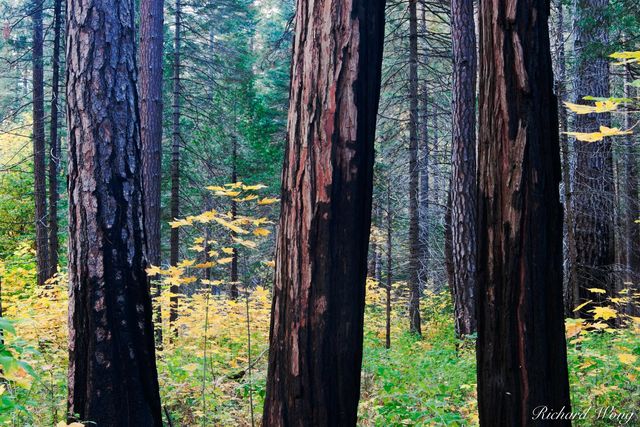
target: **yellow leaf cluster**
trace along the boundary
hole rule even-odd
[[[595,142],[603,140],[605,137],[625,135],[632,134],[632,131],[630,130],[623,131],[618,128],[611,128],[604,126],[600,126],[600,131],[598,132],[585,133],[581,132],[565,132],[565,134],[575,137],[578,140],[584,142]]]

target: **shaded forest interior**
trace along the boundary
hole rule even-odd
[[[489,2],[424,0],[0,0],[0,426],[220,426],[527,426],[551,424],[589,426],[640,425],[640,162],[637,126],[640,116],[640,5],[634,0],[518,0]]]

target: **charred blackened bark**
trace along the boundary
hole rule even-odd
[[[86,3],[79,0],[69,0],[67,19],[67,112],[69,143],[69,277],[70,284],[68,401],[69,420],[91,421],[100,426],[162,426],[155,358],[151,303],[146,268],[141,162],[136,84],[134,9],[132,0],[120,0]]]
[[[352,426],[356,424],[360,386],[365,286],[372,197],[374,138],[380,86],[385,4],[384,0],[320,0],[315,2],[300,1],[297,8],[288,125],[288,137],[283,174],[282,207],[277,248],[274,293],[271,321],[269,363],[263,426]]]
[[[31,13],[32,23],[32,77],[33,137],[34,173],[34,182],[36,249],[37,283],[42,287],[50,273],[48,263],[47,208],[46,187],[45,144],[44,107],[43,57],[43,27],[42,0],[34,0]]]
[[[563,311],[562,230],[563,218],[559,195],[559,184],[561,178],[556,98],[553,93],[553,79],[548,28],[549,2],[545,0],[499,0],[494,2],[481,2],[480,25],[480,114],[478,162],[478,327],[477,360],[479,415],[481,425],[500,427],[546,425],[544,421],[532,419],[532,410],[542,404],[557,411],[570,408]],[[555,420],[554,425],[571,425],[569,420]]]
[[[452,279],[451,287],[454,299],[454,311],[456,335],[461,336],[473,334],[476,330],[475,307],[476,273],[476,196],[476,143],[475,110],[477,61],[476,56],[476,43],[473,0],[452,0],[452,38],[453,60],[452,116],[452,168],[450,188],[450,240]]]

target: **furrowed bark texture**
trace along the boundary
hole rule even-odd
[[[70,284],[68,400],[69,420],[93,421],[100,426],[161,426],[161,410],[155,361],[151,303],[147,284],[141,179],[141,160],[137,106],[133,2],[127,0],[91,1],[69,0],[67,23],[67,111],[69,138],[69,275]]]
[[[580,303],[592,300],[603,302],[613,294],[616,284],[611,270],[615,260],[614,230],[615,218],[614,210],[615,204],[613,161],[611,142],[608,137],[601,141],[590,143],[575,141],[576,165],[573,178],[575,195],[573,199],[576,252],[576,278],[578,282],[579,296],[573,300]],[[575,35],[574,47],[578,62],[576,72],[574,93],[577,103],[591,103],[581,99],[586,96],[609,97],[609,60],[602,51],[608,40],[606,23],[602,21],[606,15],[608,0],[578,0],[576,8]],[[576,115],[574,128],[579,132],[591,132],[598,131],[600,126],[610,126],[610,119],[607,114]],[[589,287],[606,289],[606,294],[595,294],[588,291]],[[592,315],[588,312],[593,306],[588,306],[580,312],[584,318]]]
[[[44,110],[43,61],[43,31],[42,0],[34,0],[31,13],[32,23],[32,83],[33,131],[34,178],[35,220],[37,281],[39,286],[43,286],[50,273],[48,265],[48,245],[46,183]]]
[[[141,146],[142,150],[142,168],[145,205],[145,230],[147,246],[147,256],[149,264],[156,266],[161,265],[161,225],[160,221],[161,203],[162,137],[163,99],[162,95],[163,81],[163,10],[164,0],[140,0],[140,70],[139,77]],[[155,308],[154,314],[156,345],[162,347],[162,310],[159,304]],[[159,297],[161,290],[159,280],[154,287],[154,296]]]
[[[277,250],[267,386],[263,426],[354,426],[357,420],[362,352],[364,298],[371,210],[375,127],[379,96],[384,25],[384,0],[323,0],[308,2],[300,0],[297,5],[287,143],[283,175],[282,203]]]
[[[478,325],[477,362],[479,413],[481,425],[500,427],[545,425],[545,422],[532,420],[532,410],[539,405],[546,405],[555,410],[570,409],[563,312],[562,229],[562,209],[559,198],[560,164],[556,97],[553,93],[553,81],[548,28],[549,2],[545,0],[498,0],[481,3],[480,24],[480,119],[478,177]],[[553,425],[570,425],[570,421],[557,420]]]
[[[172,136],[171,179],[171,191],[170,208],[171,218],[176,220],[180,215],[180,117],[181,113],[180,106],[181,41],[181,0],[176,0],[175,5],[175,26],[174,41],[173,74]],[[169,322],[172,335],[177,335],[177,329],[174,327],[178,317],[178,307],[179,301],[177,296],[179,289],[177,285],[171,285],[170,310]],[[175,267],[179,261],[179,251],[180,227],[172,227],[170,233],[170,264]]]
[[[51,94],[50,115],[49,167],[48,171],[49,181],[49,192],[48,197],[49,203],[48,226],[48,257],[49,277],[53,276],[58,270],[58,252],[59,248],[58,231],[58,201],[59,197],[58,184],[58,176],[60,156],[60,139],[58,134],[59,108],[59,95],[60,81],[59,77],[60,69],[60,59],[62,12],[62,0],[54,0],[53,23],[53,28],[54,36],[53,40]]]
[[[419,103],[418,94],[418,45],[417,22],[417,0],[409,0],[409,104],[410,109],[409,130],[409,271],[409,290],[410,294],[409,305],[410,331],[416,334],[421,335],[420,300],[420,257],[421,253],[419,229],[419,191],[418,142],[419,114],[418,107]]]
[[[453,85],[452,90],[452,166],[450,192],[451,213],[450,220],[450,228],[452,268],[452,281],[451,286],[454,299],[454,310],[456,335],[461,336],[473,334],[476,330],[475,308],[476,262],[476,156],[475,100],[477,67],[475,26],[473,0],[451,0],[452,16]]]
[[[142,152],[142,164],[145,206],[145,228],[147,240],[147,255],[150,264],[160,266],[160,211],[161,207],[160,196],[161,173],[162,131],[162,113],[163,109],[162,94],[163,81],[162,74],[163,44],[163,0],[140,0],[140,78],[139,82],[140,104],[140,121]]]

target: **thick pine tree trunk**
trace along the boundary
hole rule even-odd
[[[578,299],[574,298],[574,303],[581,303],[591,299],[601,302],[612,296],[615,289],[615,282],[612,268],[615,261],[614,227],[615,219],[615,198],[612,148],[610,138],[591,143],[575,141],[576,163],[574,170],[574,224],[576,248],[576,270],[579,292]],[[583,103],[582,98],[586,96],[609,97],[609,62],[603,48],[608,42],[606,22],[602,21],[606,15],[608,0],[578,0],[576,8],[575,35],[574,47],[577,60],[577,64],[574,93],[576,102]],[[600,126],[609,126],[610,118],[605,114],[576,115],[575,130],[579,132],[591,132],[598,131]],[[588,288],[603,288],[607,294],[593,294]],[[581,314],[587,317],[592,306],[586,306]]]
[[[48,265],[48,245],[46,183],[44,109],[43,54],[43,33],[42,0],[34,0],[32,7],[32,91],[33,127],[34,181],[36,252],[37,284],[43,286],[50,273]]]
[[[172,125],[173,129],[172,136],[171,179],[170,211],[172,220],[180,217],[180,117],[181,113],[180,108],[181,36],[181,0],[176,0],[175,5],[174,52],[173,53],[173,86]],[[170,312],[169,321],[171,333],[176,336],[178,330],[174,327],[178,317],[178,295],[179,289],[178,285],[172,284],[170,288],[171,295],[170,300]],[[176,266],[179,261],[179,243],[180,237],[179,233],[180,227],[172,227],[170,233],[170,266]]]
[[[450,188],[450,241],[452,281],[451,286],[454,299],[454,312],[456,335],[463,336],[473,334],[476,330],[475,308],[476,272],[476,165],[476,138],[475,115],[477,58],[473,0],[451,0],[452,16],[451,26],[452,32],[453,70],[452,105],[452,168]]]
[[[140,0],[140,73],[139,77],[142,168],[145,205],[145,229],[147,241],[147,256],[150,264],[156,266],[161,265],[161,226],[160,222],[161,200],[162,138],[163,99],[162,95],[163,79],[163,21],[164,13],[163,8],[164,0]],[[161,346],[162,342],[162,313],[159,303],[155,309],[156,343]],[[159,297],[161,289],[158,281],[154,290],[155,297]]]
[[[372,197],[374,138],[380,86],[385,4],[384,0],[319,0],[314,3],[298,1],[293,57],[287,144],[283,175],[282,204],[277,249],[274,294],[271,322],[269,364],[263,426],[354,426],[357,420],[362,354],[364,299]]]
[[[479,413],[481,425],[496,427],[532,426],[546,424],[532,419],[532,410],[542,404],[559,411],[563,406],[569,411],[569,393],[563,313],[562,234],[563,215],[559,197],[559,184],[561,178],[556,98],[553,93],[553,79],[548,28],[549,2],[545,0],[481,1],[480,23],[480,119],[478,177],[478,325],[477,362]],[[570,425],[570,421],[557,420],[554,425]]]
[[[60,59],[62,12],[62,0],[54,0],[53,23],[53,31],[52,78],[51,82],[52,92],[51,96],[49,156],[48,174],[49,178],[49,192],[48,197],[49,203],[48,226],[48,257],[49,276],[56,274],[58,269],[58,252],[59,248],[58,231],[58,201],[59,197],[58,186],[58,176],[60,157],[60,138],[58,134],[59,115]]]
[[[409,303],[410,331],[421,336],[420,297],[421,292],[419,276],[420,268],[419,201],[418,133],[419,120],[418,111],[419,100],[418,95],[418,45],[417,22],[417,0],[409,0],[409,102],[410,106],[409,131],[409,263],[409,286],[410,296]]]
[[[162,426],[161,412],[155,359],[151,301],[147,284],[143,211],[141,160],[137,105],[134,20],[134,2],[127,0],[111,0],[87,4],[78,0],[69,0],[67,20],[68,35],[67,50],[67,113],[69,141],[69,266],[70,295],[69,310],[69,358],[68,389],[69,420],[93,421],[100,426]]]

